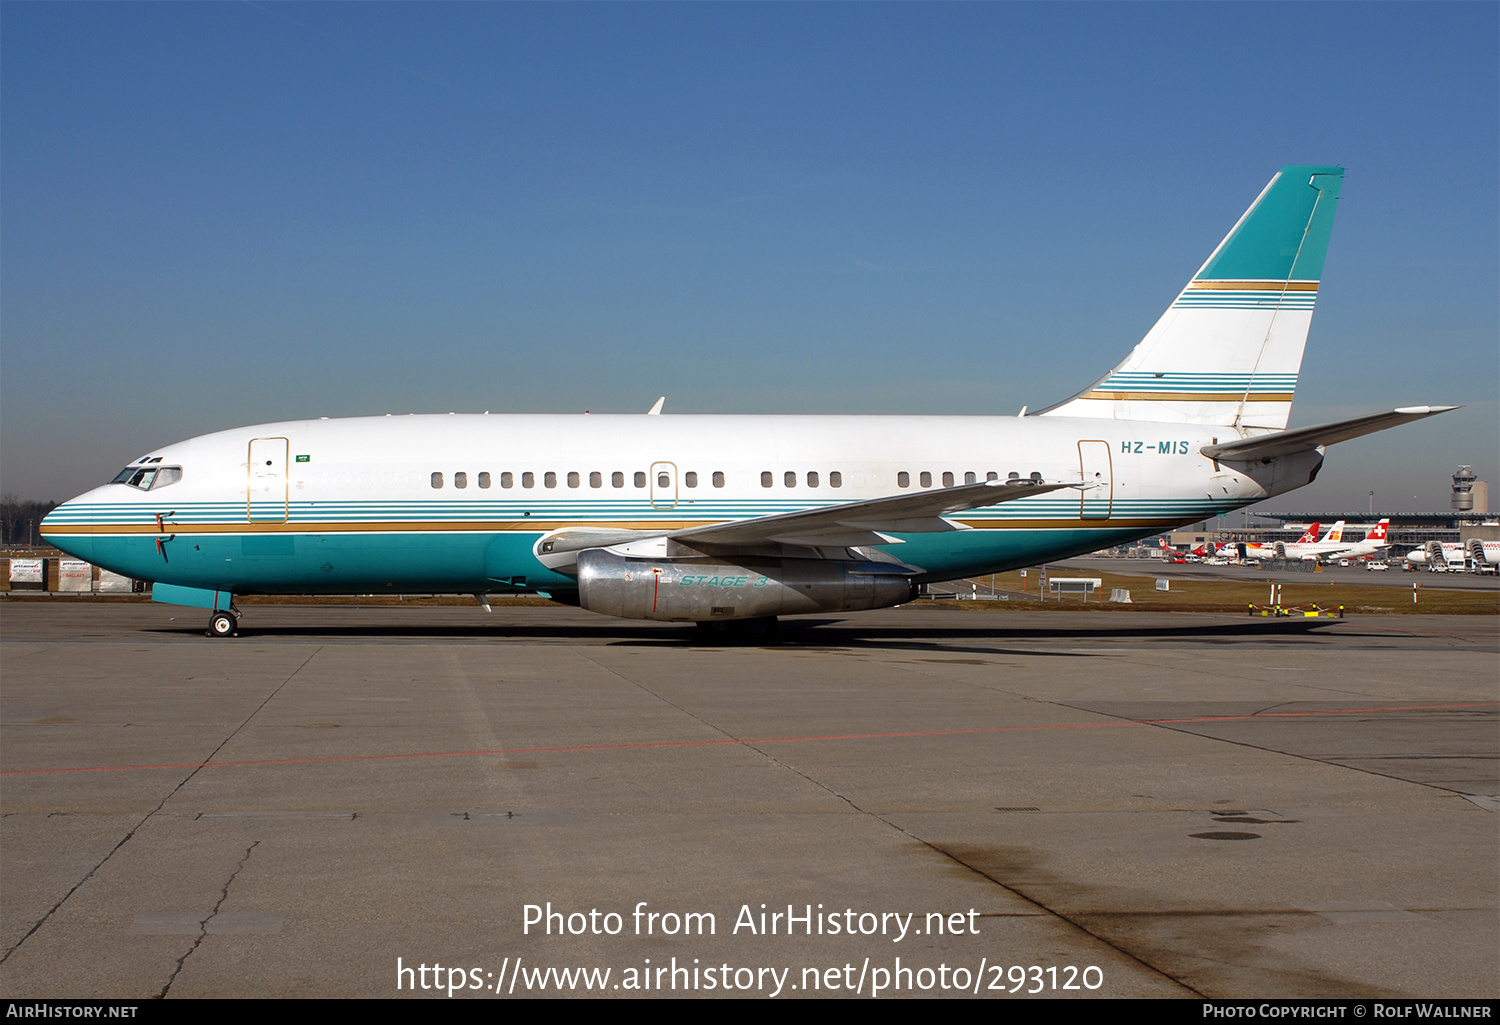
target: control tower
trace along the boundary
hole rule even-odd
[[[1474,501],[1473,490],[1477,476],[1473,473],[1470,465],[1462,465],[1452,476],[1451,509],[1457,513],[1464,513],[1471,512],[1474,508]]]

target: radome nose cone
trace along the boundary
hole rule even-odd
[[[39,534],[44,541],[70,556],[93,562],[93,535],[87,534],[58,533],[52,529],[64,522],[70,521],[77,508],[72,507],[76,499],[57,506],[43,518],[38,528]]]

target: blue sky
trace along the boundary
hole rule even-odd
[[[664,392],[668,411],[1009,413],[1062,399],[1095,380],[1133,346],[1280,165],[1335,162],[1349,168],[1292,419],[1298,425],[1415,402],[1464,402],[1461,412],[1335,448],[1317,484],[1272,503],[1281,508],[1350,509],[1446,508],[1447,474],[1461,461],[1500,485],[1500,8],[1493,4],[879,4],[0,4],[0,488],[24,497],[66,499],[153,446],[242,423],[391,411],[642,411]]]

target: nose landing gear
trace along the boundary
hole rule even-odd
[[[211,616],[208,633],[213,637],[220,638],[237,636],[239,611],[232,608],[228,610],[215,610]]]

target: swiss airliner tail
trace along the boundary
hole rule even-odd
[[[1125,360],[1087,390],[1038,414],[1278,430],[1286,428],[1344,173],[1342,167],[1301,165],[1282,168],[1148,333]]]

